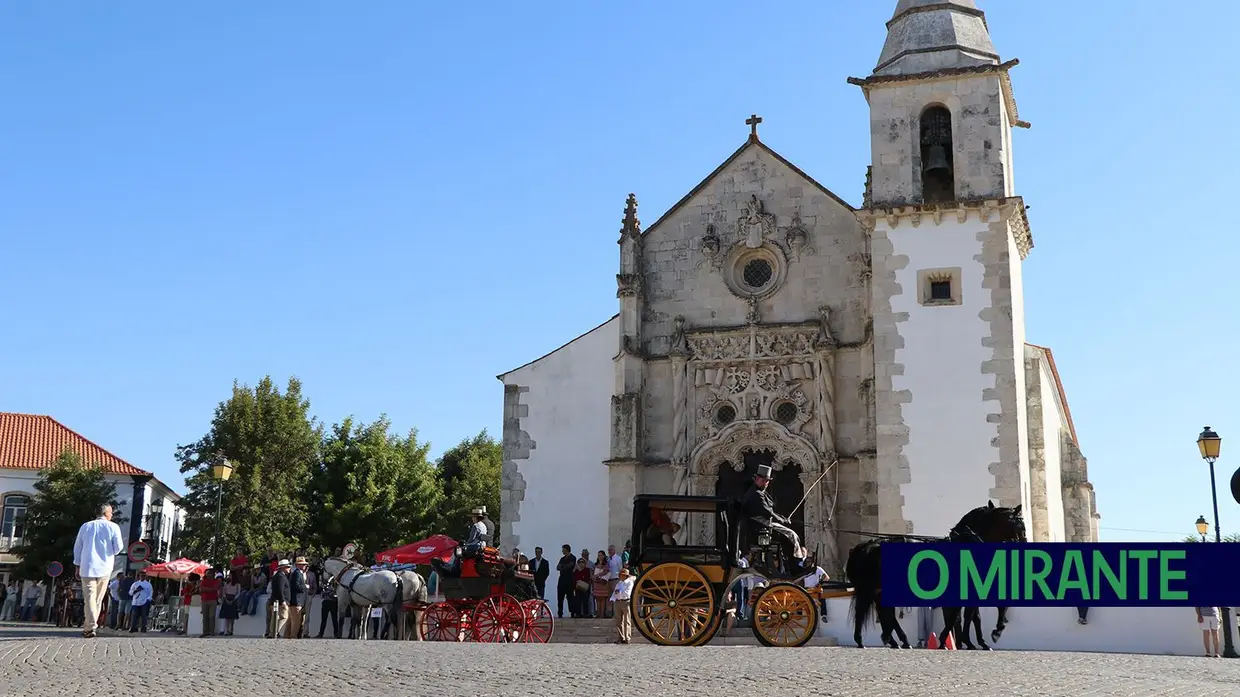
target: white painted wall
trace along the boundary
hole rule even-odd
[[[539,360],[503,376],[504,384],[530,388],[520,399],[528,408],[528,415],[521,419],[521,427],[535,443],[528,459],[514,461],[526,486],[523,500],[513,528],[519,547],[529,555],[537,545],[542,547],[552,569],[547,588],[554,588],[558,577],[554,569],[562,544],[570,544],[577,553],[584,547],[592,552],[607,546],[609,485],[607,468],[603,463],[610,458],[611,402],[615,380],[614,358],[619,344],[619,321],[618,317]]]
[[[944,535],[965,513],[988,502],[994,479],[988,464],[999,459],[997,448],[991,445],[996,425],[987,422],[987,414],[998,411],[997,404],[982,401],[983,390],[993,386],[994,376],[982,373],[982,365],[993,353],[981,341],[990,334],[990,326],[978,315],[990,304],[990,291],[983,288],[984,266],[977,258],[983,249],[977,235],[990,227],[972,214],[964,224],[949,214],[937,226],[929,218],[916,228],[905,220],[892,230],[881,216],[875,224],[886,231],[897,255],[908,256],[909,264],[895,273],[902,292],[891,299],[892,313],[907,313],[907,320],[897,324],[904,348],[897,349],[895,362],[903,367],[903,373],[892,376],[893,390],[911,392],[911,402],[903,405],[903,419],[909,430],[909,444],[903,449],[910,468],[911,482],[901,486],[905,519],[911,523],[915,534]],[[924,306],[919,303],[918,272],[927,269],[960,267],[961,304],[952,306]]]
[[[1202,636],[1193,608],[1090,608],[1087,625],[1079,625],[1075,608],[1009,608],[1008,624],[999,643],[991,645],[994,650],[1070,651],[1191,656],[1203,655]],[[828,623],[820,625],[819,635],[835,638],[841,646],[853,646],[850,612],[850,598],[828,600]],[[917,611],[913,610],[900,624],[913,644],[924,638],[918,635]],[[982,628],[989,644],[989,632],[995,627],[996,609],[982,608]],[[863,632],[863,642],[868,646],[879,646],[879,630],[871,623]],[[942,629],[942,614],[935,611],[935,631]]]

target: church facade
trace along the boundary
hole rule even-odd
[[[1012,132],[1021,126],[1008,73],[1017,61],[1002,61],[991,43],[983,14],[972,0],[899,0],[877,67],[866,79],[849,78],[870,104],[872,157],[863,202],[854,208],[761,141],[754,115],[747,141],[664,215],[643,230],[634,195],[628,195],[619,240],[618,315],[550,354],[505,374],[501,544],[557,554],[561,543],[592,550],[623,544],[631,536],[631,499],[640,492],[739,496],[759,464],[774,467],[776,505],[787,515],[801,500],[792,525],[828,571],[838,572],[861,531],[944,535],[968,510],[987,503],[1022,507],[1034,541],[1096,541],[1099,514],[1051,350],[1026,343],[1021,268],[1033,246],[1026,208],[1013,183]],[[681,543],[713,545],[715,528],[687,520]]]

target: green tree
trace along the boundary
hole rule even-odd
[[[87,465],[75,451],[66,448],[50,467],[42,470],[34,487],[36,492],[26,511],[24,545],[12,549],[13,553],[22,556],[16,573],[27,580],[45,577],[47,566],[54,561],[60,561],[67,574],[73,575],[73,551],[78,532],[83,523],[95,519],[99,507],[105,503],[114,507],[113,521],[122,526],[127,521],[119,512],[115,486],[106,480],[104,470],[93,463]]]
[[[434,517],[441,498],[433,467],[428,458],[429,444],[418,443],[416,430],[411,430],[404,438],[389,432],[391,425],[385,415],[370,424],[356,424],[349,418],[334,426],[322,444],[322,460],[313,477],[308,496],[311,523],[309,538],[317,548],[333,550],[351,542],[356,543],[364,553],[376,553],[400,544],[425,538],[433,532]]]
[[[490,518],[498,523],[500,516],[500,495],[502,462],[503,458],[501,444],[490,437],[485,429],[474,437],[464,440],[441,456],[436,466],[436,477],[445,496],[439,508],[438,523],[439,531],[452,536],[459,535],[469,511],[478,506],[486,506]]]
[[[1222,542],[1240,542],[1240,533],[1233,533],[1222,536]],[[1182,541],[1188,543],[1200,543],[1202,540],[1199,535],[1186,536]],[[1213,535],[1209,534],[1205,542],[1214,542]]]
[[[186,523],[180,539],[181,554],[202,560],[210,555],[215,534],[219,483],[211,477],[211,467],[225,458],[233,467],[230,479],[223,484],[220,544],[217,563],[230,557],[237,546],[259,553],[273,546],[284,549],[300,546],[306,534],[308,519],[305,491],[317,466],[322,429],[309,414],[310,402],[303,397],[301,381],[291,377],[283,394],[268,375],[252,388],[234,383],[231,397],[217,406],[209,432],[193,444],[178,446],[175,456],[185,474],[188,492],[181,502],[186,511]]]

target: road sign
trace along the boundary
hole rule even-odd
[[[357,547],[356,543],[348,543],[343,550],[343,557],[350,560],[356,551]]]
[[[131,544],[128,549],[128,558],[131,562],[138,563],[146,561],[150,555],[150,546],[145,542],[140,540]]]
[[[57,561],[52,561],[47,568],[47,573],[49,577],[56,578],[63,574],[64,570],[63,565]]]

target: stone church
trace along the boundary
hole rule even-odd
[[[848,78],[870,105],[871,161],[860,206],[841,199],[759,139],[760,117],[750,117],[748,139],[672,208],[643,229],[635,195],[627,198],[619,240],[618,315],[542,358],[498,377],[504,383],[502,545],[557,558],[561,544],[592,551],[623,544],[631,535],[632,498],[641,492],[739,496],[760,463],[774,466],[776,505],[785,515],[804,498],[792,521],[825,568],[838,573],[848,549],[867,531],[943,536],[967,511],[990,502],[1022,508],[1034,541],[1096,541],[1099,515],[1052,351],[1026,342],[1021,268],[1034,246],[1025,205],[1014,186],[1013,129],[1030,127],[1018,115],[1010,74],[1017,61],[1000,59],[975,0],[899,0],[877,66],[866,78]],[[680,534],[684,544],[714,545],[715,526],[689,519]]]

